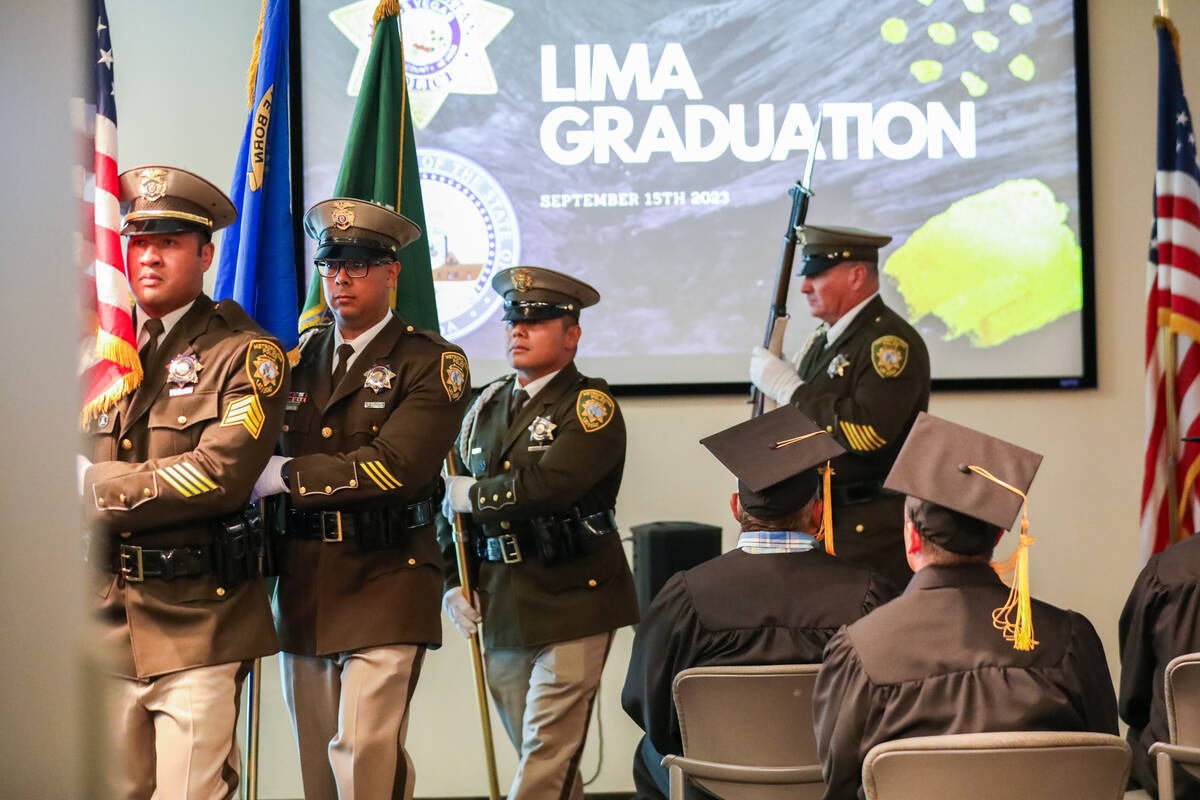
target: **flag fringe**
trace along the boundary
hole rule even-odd
[[[376,9],[373,16],[373,26],[378,24],[382,20],[390,16],[396,16],[400,14],[400,9],[399,0],[381,0]]]
[[[119,399],[131,392],[139,386],[143,377],[143,371],[136,352],[126,341],[100,329],[97,333],[97,356],[129,370],[98,395],[85,403],[80,416],[81,429],[86,429],[91,419],[111,409]]]
[[[253,108],[258,72],[263,29],[267,7],[267,0],[263,0],[257,31],[253,43],[252,56],[247,75],[247,112]]]

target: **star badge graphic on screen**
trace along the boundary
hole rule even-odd
[[[490,288],[491,276],[520,262],[519,225],[512,204],[497,180],[480,165],[461,155],[443,149],[420,147],[418,153],[429,244],[442,335],[452,340],[457,340],[475,330],[494,314],[504,301]]]
[[[485,48],[512,19],[513,10],[484,0],[402,0],[400,14],[407,80],[414,125],[423,130],[435,116],[449,94],[496,94],[498,86]],[[373,13],[378,0],[361,0],[331,11],[329,17],[334,26],[359,49],[347,87],[348,95],[357,96],[370,49]]]

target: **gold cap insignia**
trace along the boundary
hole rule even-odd
[[[334,202],[331,217],[331,221],[335,227],[342,231],[354,225],[355,219],[354,204],[343,202]]]
[[[456,352],[444,352],[441,357],[442,375],[441,375],[443,386],[451,402],[456,402],[461,398],[468,388],[469,374],[469,369],[466,357]]]
[[[518,291],[523,292],[528,291],[534,287],[534,279],[532,274],[529,270],[519,269],[512,274],[512,281],[514,288]]]
[[[141,171],[139,189],[144,199],[148,201],[156,201],[167,195],[167,181],[168,171],[161,169],[152,168]]]

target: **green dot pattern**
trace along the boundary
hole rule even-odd
[[[899,18],[893,17],[884,21],[881,26],[881,35],[884,40],[891,44],[900,44],[906,40],[908,33],[908,27],[906,22]]]
[[[929,83],[940,78],[943,72],[943,65],[940,61],[926,59],[913,62],[910,66],[910,73],[921,83]]]
[[[1011,60],[1008,66],[1011,73],[1019,79],[1027,82],[1033,79],[1035,74],[1035,66],[1033,60],[1028,56],[1024,54],[1020,54]]]
[[[963,0],[963,5],[969,12],[978,14],[985,12],[985,0]]]
[[[968,71],[964,71],[961,75],[960,79],[969,94],[973,97],[979,97],[985,94],[988,90],[988,86],[987,82],[973,72]]]
[[[955,28],[951,24],[943,22],[937,22],[928,26],[928,33],[930,37],[935,43],[945,46],[952,44],[956,40],[957,36]]]
[[[1016,23],[1023,25],[1032,22],[1032,14],[1028,6],[1021,3],[1013,3],[1009,8],[1009,15]]]
[[[977,47],[984,53],[990,53],[995,51],[999,45],[999,41],[998,37],[986,30],[972,32],[972,40]]]

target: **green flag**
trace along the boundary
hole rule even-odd
[[[399,0],[382,0],[374,13],[374,31],[371,48],[333,195],[370,200],[393,208],[417,224],[423,232],[418,240],[400,251],[398,260],[402,266],[393,305],[399,315],[415,326],[435,330],[439,327],[411,111],[408,101],[399,19]],[[330,319],[319,277],[314,275],[299,322],[300,332]]]

